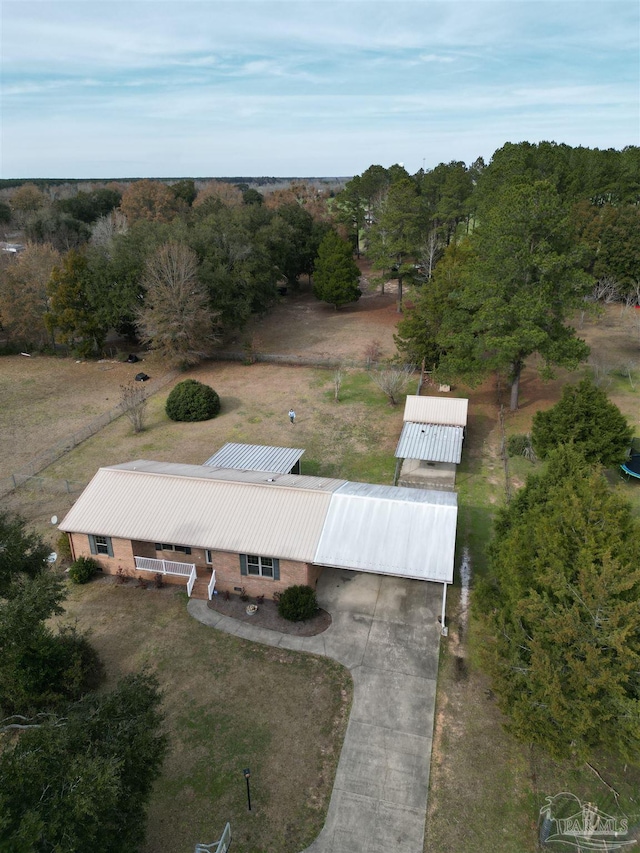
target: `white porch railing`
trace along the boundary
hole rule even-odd
[[[188,596],[191,597],[194,585],[196,581],[197,576],[195,566],[193,566],[187,584],[187,588]]]
[[[184,563],[159,559],[135,556],[135,563],[136,569],[164,574],[179,575],[189,577],[195,569],[195,565],[191,563]]]
[[[216,575],[215,570],[212,570],[212,576],[209,582],[208,587],[208,599],[211,600],[214,592],[216,581]]]

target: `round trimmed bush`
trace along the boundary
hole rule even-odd
[[[295,585],[287,588],[281,595],[278,602],[278,611],[280,616],[290,621],[303,621],[311,618],[316,615],[318,608],[315,591],[310,587],[306,585]]]
[[[220,412],[220,398],[214,389],[196,380],[189,379],[178,383],[169,394],[166,404],[166,413],[169,418],[175,421],[191,422],[207,420],[215,417]]]
[[[93,577],[100,567],[97,561],[90,557],[86,557],[80,556],[71,565],[69,569],[69,576],[72,582],[78,584],[85,584]]]

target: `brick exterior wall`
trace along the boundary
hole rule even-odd
[[[135,568],[134,556],[145,557],[195,564],[198,578],[210,580],[212,568],[216,570],[216,588],[219,593],[227,592],[234,593],[243,587],[250,597],[261,595],[271,599],[274,593],[284,591],[287,587],[297,584],[307,584],[315,588],[322,568],[306,563],[283,559],[279,561],[280,577],[278,581],[265,577],[241,575],[239,554],[220,551],[211,551],[212,564],[207,564],[205,549],[193,548],[190,555],[174,551],[155,551],[155,543],[111,538],[113,557],[101,554],[91,555],[88,535],[74,533],[69,535],[73,557],[85,556],[94,558],[106,574],[116,574],[121,567],[125,576],[136,577],[141,576],[149,580],[153,578],[153,573]],[[165,575],[164,582],[186,586],[185,576]]]

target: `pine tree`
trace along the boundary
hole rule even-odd
[[[318,299],[333,305],[336,309],[344,305],[358,300],[362,294],[358,285],[360,273],[357,265],[353,259],[351,246],[340,238],[336,231],[329,231],[323,239],[320,245],[314,268],[314,294]]]
[[[478,598],[484,625],[492,641],[485,646],[484,657],[500,706],[508,718],[507,727],[521,740],[541,744],[557,757],[587,757],[600,747],[627,758],[636,754],[640,745],[640,542],[640,527],[626,501],[609,487],[599,471],[588,467],[577,449],[564,446],[550,454],[547,474],[530,477],[524,488],[498,518],[490,555],[490,580],[480,587]]]
[[[633,432],[626,419],[615,404],[610,401],[604,391],[595,386],[590,378],[585,378],[579,384],[565,386],[561,399],[550,410],[535,412],[532,429],[532,442],[537,455],[542,458],[560,444],[572,442],[579,447],[588,462],[612,465],[622,461],[630,444]]]

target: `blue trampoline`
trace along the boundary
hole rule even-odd
[[[621,467],[622,471],[629,477],[640,479],[640,453],[633,453]]]

